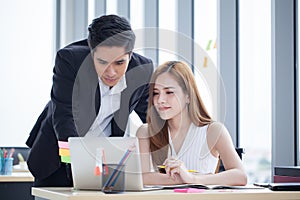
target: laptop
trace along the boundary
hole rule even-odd
[[[268,187],[270,189],[274,191],[300,191],[300,182],[287,182],[285,183],[270,183]]]
[[[151,187],[147,188],[143,187],[140,159],[139,152],[139,148],[138,141],[136,137],[71,137],[68,139],[70,151],[71,165],[74,189],[85,190],[102,190],[102,176],[96,176],[94,173],[97,160],[96,157],[96,152],[99,151],[99,148],[103,148],[106,160],[106,164],[118,164],[127,150],[133,146],[135,146],[134,150],[131,154],[126,163],[125,170],[125,191],[140,191],[154,189],[156,189]]]

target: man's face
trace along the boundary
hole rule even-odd
[[[129,62],[130,58],[129,53],[125,52],[125,47],[121,47],[113,46],[114,47],[106,46],[99,46],[94,49],[93,59],[96,71],[98,75],[104,84],[111,87],[115,86],[126,72]]]

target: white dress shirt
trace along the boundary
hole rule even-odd
[[[86,136],[90,136],[107,137],[111,135],[111,121],[113,117],[113,113],[118,110],[120,109],[121,92],[127,87],[126,80],[124,75],[117,84],[110,89],[110,86],[105,85],[101,80],[99,77],[99,84],[101,96],[100,102],[101,101],[100,109],[96,118],[94,122],[87,133]]]
[[[219,159],[211,154],[210,150],[207,143],[207,131],[208,125],[200,127],[195,125],[191,122],[188,132],[182,145],[178,153],[177,154],[175,150],[172,141],[170,133],[168,131],[170,147],[168,153],[168,157],[172,156],[179,159],[184,162],[185,165],[188,169],[195,170],[201,174],[213,174],[217,166]]]

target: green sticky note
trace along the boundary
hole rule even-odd
[[[71,163],[71,161],[70,156],[61,156],[61,162],[66,163]]]
[[[212,40],[209,40],[206,48],[207,51],[210,50],[210,46],[212,42]]]

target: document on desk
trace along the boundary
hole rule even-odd
[[[253,185],[239,186],[221,185],[211,185],[193,184],[180,184],[178,185],[160,185],[156,187],[161,187],[163,189],[169,189],[186,188],[190,188],[205,189],[209,190],[218,189],[252,189],[264,189],[261,187]]]

